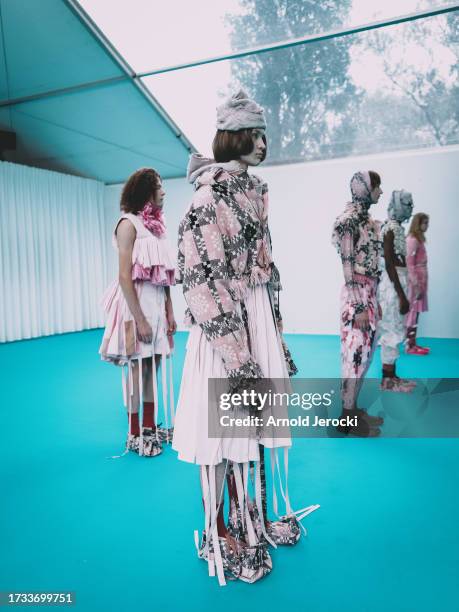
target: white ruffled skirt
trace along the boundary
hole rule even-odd
[[[165,291],[163,286],[154,285],[150,282],[136,280],[134,284],[141,308],[152,329],[153,335],[152,342],[147,344],[138,339],[136,325],[118,281],[114,281],[108,288],[103,297],[103,307],[107,314],[106,326],[101,346],[99,351],[103,360],[112,362],[118,365],[123,365],[132,359],[145,358],[155,355],[169,355],[171,351],[167,334],[167,324],[165,308]]]
[[[240,438],[234,437],[214,438],[208,437],[208,378],[227,378],[226,372],[221,358],[211,346],[200,327],[196,323],[191,329],[186,349],[186,354],[175,420],[173,447],[178,453],[178,459],[202,465],[216,465],[226,459],[239,463],[259,460],[259,443],[268,448],[291,447],[291,437],[277,437],[275,428],[262,430],[261,437],[250,437]],[[249,289],[244,302],[247,313],[252,356],[261,368],[265,378],[287,380],[288,376],[281,339],[274,319],[267,285],[258,285]],[[265,423],[269,414],[263,412]]]

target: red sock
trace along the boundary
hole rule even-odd
[[[217,532],[219,537],[225,537],[227,532],[227,530],[224,518],[223,505],[223,501],[220,506],[219,511],[217,515]],[[204,498],[203,501],[203,506],[205,506],[204,502]]]
[[[217,515],[217,530],[219,537],[225,537],[227,532],[227,530],[224,518],[223,507],[223,502],[221,503],[219,511]]]
[[[143,427],[154,429],[155,428],[154,415],[154,402],[144,402],[143,407]]]
[[[141,435],[140,434],[139,418],[139,414],[137,413],[131,413],[131,434],[137,436]],[[129,421],[129,412],[128,414],[128,423]]]

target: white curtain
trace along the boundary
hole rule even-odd
[[[99,304],[106,282],[106,242],[104,226],[104,183],[0,161],[0,253],[1,257],[0,280],[0,342],[2,342],[98,327],[103,325],[103,314]]]

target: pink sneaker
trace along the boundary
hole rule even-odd
[[[415,345],[411,347],[406,347],[405,352],[407,353],[405,354],[416,355],[425,355],[429,354],[430,350],[430,349],[426,348],[416,345]]]
[[[430,349],[429,347],[425,347],[418,345],[417,346],[418,348],[422,350],[428,352],[426,353],[430,353]]]

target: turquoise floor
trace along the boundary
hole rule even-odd
[[[97,350],[102,332],[98,330],[0,345],[0,365],[3,379],[0,526],[1,532],[0,591],[75,591],[77,610],[107,612],[147,610],[213,610],[220,612],[248,609],[260,611],[294,610],[355,612],[457,610],[459,598],[459,490],[458,481],[459,443],[456,439],[296,440],[291,456],[291,495],[300,504],[321,503],[321,508],[304,521],[310,534],[295,548],[273,551],[274,572],[255,586],[236,582],[222,588],[207,576],[206,567],[194,554],[193,530],[202,526],[197,468],[177,461],[170,447],[158,458],[150,460],[131,455],[113,462],[105,458],[121,449],[126,424],[120,401],[120,379],[118,369],[98,361]],[[289,336],[288,342],[304,376],[338,377],[338,338],[330,336]],[[406,376],[459,377],[459,340],[430,340],[432,354],[427,357],[401,356],[400,369]],[[186,335],[177,334],[176,383],[178,387]],[[378,376],[380,364],[377,354],[369,375]]]

